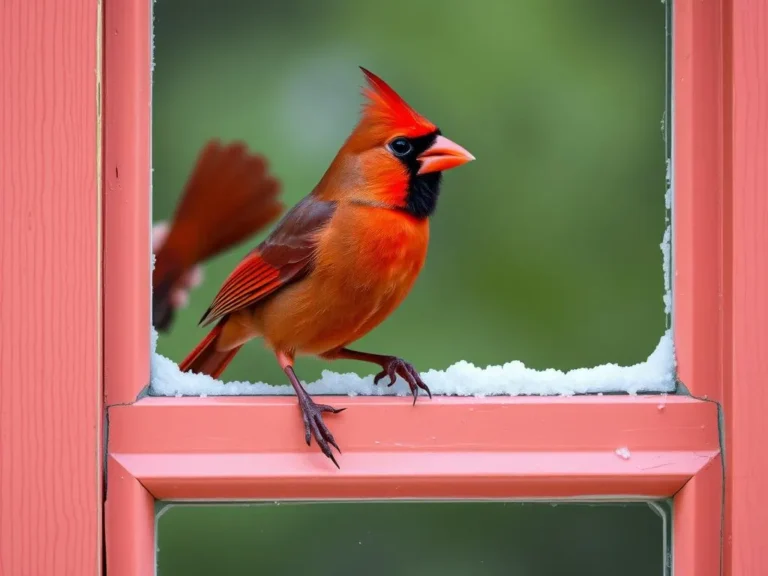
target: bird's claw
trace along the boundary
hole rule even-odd
[[[322,417],[322,413],[327,412],[334,414],[344,411],[346,408],[338,409],[328,405],[320,404],[316,404],[309,395],[299,397],[299,405],[301,409],[304,423],[305,433],[305,440],[308,446],[311,445],[311,438],[314,437],[323,454],[327,457],[339,468],[339,466],[329,446],[333,446],[341,455],[341,451],[329,429],[327,427]]]
[[[382,364],[382,371],[377,374],[374,378],[374,383],[376,384],[387,375],[391,379],[387,386],[390,387],[394,384],[398,375],[402,377],[408,384],[414,399],[414,406],[419,394],[419,389],[425,390],[431,400],[432,396],[428,386],[422,380],[419,373],[411,364],[400,358],[396,357],[388,357]]]

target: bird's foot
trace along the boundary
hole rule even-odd
[[[327,457],[339,468],[339,466],[331,450],[330,446],[334,446],[340,454],[341,451],[323,420],[322,413],[327,412],[335,414],[341,412],[347,408],[338,409],[328,405],[316,404],[307,393],[299,395],[298,399],[304,423],[305,433],[305,440],[308,446],[311,444],[311,438],[314,437],[323,454]]]
[[[408,384],[414,399],[413,402],[415,404],[419,394],[419,389],[426,391],[430,399],[432,398],[431,392],[428,386],[422,380],[419,373],[411,364],[400,358],[392,356],[386,356],[381,363],[382,369],[374,378],[374,383],[376,384],[387,375],[390,379],[388,386],[392,386],[395,383],[397,375],[401,376]]]

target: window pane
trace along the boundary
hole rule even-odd
[[[669,518],[667,503],[622,503],[416,502],[334,502],[330,503],[176,504],[165,507],[158,518],[158,576],[248,575],[285,576],[311,575],[316,576],[498,576],[664,576],[666,567]]]
[[[362,64],[383,77],[415,107],[476,156],[475,162],[445,174],[439,206],[433,218],[429,256],[419,279],[399,310],[358,344],[366,350],[404,356],[420,370],[444,369],[462,358],[479,366],[519,360],[535,368],[569,369],[612,362],[628,366],[647,359],[665,330],[661,243],[664,231],[665,147],[660,126],[665,109],[665,9],[670,2],[618,2],[614,0],[446,2],[442,0],[363,2],[355,0],[244,2],[237,0],[164,0],[154,5],[155,63],[153,86],[153,209],[156,220],[169,218],[197,155],[208,138],[244,139],[252,151],[264,153],[282,184],[289,207],[312,190],[356,122],[361,105]],[[189,306],[178,313],[171,334],[160,336],[158,352],[179,362],[206,333],[196,324],[230,271],[262,235],[217,258],[206,267],[204,284],[192,292]],[[284,373],[260,341],[245,345],[222,378],[286,384]],[[296,371],[307,383],[319,378],[323,369],[368,375],[377,367],[357,362],[301,358]]]

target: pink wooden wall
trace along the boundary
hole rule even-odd
[[[732,12],[725,11],[725,36],[729,42],[730,56],[723,71],[726,88],[724,96],[726,104],[724,141],[726,202],[721,206],[725,219],[725,281],[723,286],[726,321],[723,327],[727,345],[722,352],[725,393],[723,400],[726,412],[726,489],[725,564],[733,576],[768,574],[768,505],[765,492],[768,488],[768,325],[768,3],[764,0],[732,0]]]
[[[1,0],[0,5],[0,277],[0,537],[0,576],[98,575],[102,562],[102,388],[101,269],[99,153],[98,92],[100,27],[99,4],[96,0]]]

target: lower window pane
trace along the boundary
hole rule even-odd
[[[158,516],[158,576],[234,576],[258,574],[268,576],[508,576],[661,576],[669,574],[669,506],[667,502],[604,503],[437,502],[305,502],[221,504],[161,504]]]

